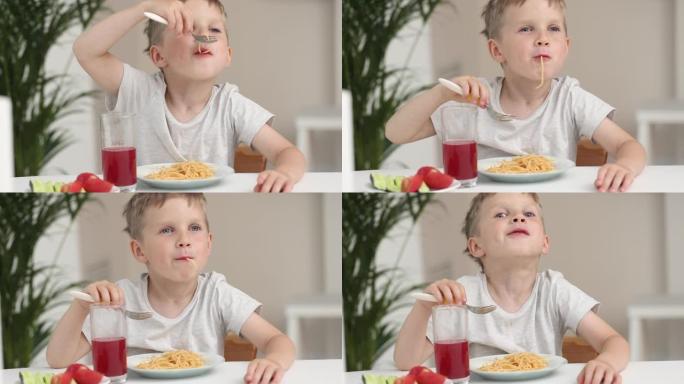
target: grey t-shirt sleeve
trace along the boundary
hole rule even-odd
[[[592,139],[595,131],[599,126],[602,121],[606,118],[612,118],[615,110],[615,108],[596,96],[585,90],[579,86],[579,82],[573,81],[569,86],[569,98],[572,116],[578,135]]]
[[[230,120],[228,123],[235,133],[234,137],[238,140],[236,144],[243,143],[252,146],[252,141],[260,129],[266,124],[272,125],[274,115],[270,112],[253,101],[235,91],[231,96],[230,105],[230,112],[228,116]]]
[[[559,317],[565,330],[570,330],[577,333],[577,328],[580,322],[589,311],[598,312],[599,302],[565,279],[560,277],[554,285],[555,290],[554,295]]]
[[[123,74],[122,80],[117,94],[105,94],[105,106],[108,111],[114,111],[124,113],[134,113],[139,111],[152,100],[155,95],[159,93],[161,89],[164,89],[164,85],[159,75],[152,75],[124,63]]]
[[[225,332],[231,331],[240,334],[242,327],[251,314],[258,311],[262,304],[245,293],[224,281],[216,287],[219,289],[220,311],[224,324]]]

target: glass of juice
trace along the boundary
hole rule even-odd
[[[102,114],[101,123],[101,136],[102,142],[101,151],[103,175],[105,180],[115,185],[122,191],[134,191],[136,186],[137,179],[136,170],[136,150],[134,142],[134,115],[114,112]]]
[[[461,182],[462,187],[472,187],[476,185],[477,181],[477,113],[478,115],[477,106],[469,104],[454,104],[440,109],[440,115],[443,129],[442,136],[443,164],[444,163],[445,172]]]
[[[97,371],[108,377],[112,383],[121,383],[126,381],[127,373],[126,328],[126,320],[123,308],[117,305],[91,304],[90,309],[91,337],[92,345],[92,357],[94,368]]]
[[[467,311],[464,305],[438,305],[433,307],[432,312],[433,334],[434,349],[436,368],[438,373],[450,379],[454,383],[468,383],[470,371],[469,368],[469,353],[467,337]]]

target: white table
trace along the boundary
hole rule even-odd
[[[652,124],[684,124],[684,101],[680,100],[670,100],[668,101],[653,103],[640,108],[636,110],[637,128],[637,141],[643,145],[650,159],[652,158],[651,131]]]
[[[479,177],[477,186],[472,188],[462,188],[453,192],[469,192],[473,193],[484,192],[597,192],[593,184],[597,175],[598,167],[574,167],[559,177],[550,180],[534,183],[505,183],[495,182],[483,176]],[[628,191],[633,192],[661,193],[684,192],[684,165],[677,165],[673,166],[647,166],[636,179]],[[384,169],[376,171],[354,171],[353,192],[381,192],[371,187],[370,178],[370,172],[378,172],[387,175],[397,175],[410,176],[415,174],[416,169],[396,170],[388,170]]]
[[[342,384],[343,366],[342,359],[335,360],[297,360],[285,375],[282,384]],[[244,384],[243,379],[248,362],[226,362],[205,375],[196,377],[165,382],[190,383],[200,383]],[[19,383],[18,371],[29,370],[28,368],[3,370],[0,382],[4,384],[12,384]],[[145,378],[129,371],[127,383],[160,383],[165,381]],[[65,370],[56,370],[31,368],[32,371],[45,371],[62,372]]]
[[[684,382],[684,361],[645,361],[643,362],[631,362],[622,374],[623,384],[680,384]],[[572,384],[576,383],[576,379],[584,364],[566,364],[550,375],[545,377],[527,381],[516,381],[515,384]],[[369,372],[350,372],[345,374],[345,384],[363,384],[362,375]],[[500,384],[504,382],[486,381],[475,374],[471,374],[470,383],[483,383]],[[387,372],[373,371],[372,373],[402,376],[408,373],[399,371]]]
[[[337,319],[341,320],[343,316],[341,294],[334,294],[330,295],[323,295],[299,298],[286,304],[285,310],[287,334],[293,342],[298,351],[302,346],[300,333],[301,327],[300,320],[305,319],[318,318]]]
[[[309,172],[304,174],[303,178],[293,187],[293,192],[341,192],[341,172]],[[258,173],[236,173],[228,176],[218,184],[197,190],[199,192],[251,192],[256,183]],[[61,175],[57,176],[45,176],[23,177],[12,178],[12,192],[25,192],[30,191],[29,180],[33,178],[45,181],[53,181],[72,182],[76,179],[76,175]],[[136,191],[163,191],[167,192],[172,191],[167,189],[162,190],[153,188],[147,185],[143,182],[139,182]]]
[[[630,358],[635,361],[643,359],[643,326],[642,321],[648,319],[684,319],[684,296],[660,296],[643,297],[628,306],[629,332],[629,336],[630,350],[631,354]],[[684,371],[681,376],[684,378]]]

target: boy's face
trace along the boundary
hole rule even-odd
[[[160,44],[152,46],[150,53],[153,62],[168,75],[197,81],[214,79],[231,63],[232,51],[228,44],[228,40],[223,16],[220,10],[215,6],[210,5],[206,0],[187,0],[184,5],[192,12],[194,24],[193,34],[215,36],[218,41],[208,44],[200,44],[196,42],[191,34],[184,34],[179,36],[176,32],[167,28],[164,30]]]
[[[522,6],[510,6],[505,9],[501,26],[498,37],[489,41],[490,54],[503,66],[506,77],[513,76],[529,80],[532,84],[540,82],[541,60],[544,60],[544,78],[547,80],[557,76],[561,71],[569,50],[570,41],[566,34],[563,11],[559,6],[551,7],[547,0],[527,0]]]
[[[148,207],[143,214],[143,226],[141,240],[131,240],[131,248],[135,258],[146,265],[151,276],[168,281],[181,283],[193,281],[205,267],[211,250],[212,240],[212,235],[208,232],[203,209],[200,203],[195,202],[190,205],[186,199],[181,197],[168,199],[161,207]]]
[[[548,238],[544,230],[540,207],[529,194],[497,194],[488,198],[482,203],[476,225],[476,234],[468,240],[468,245],[473,256],[480,257],[484,264],[502,260],[509,261],[524,258],[537,258],[548,252]]]

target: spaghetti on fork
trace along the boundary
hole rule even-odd
[[[164,167],[146,176],[146,178],[157,180],[182,180],[203,179],[215,176],[215,171],[211,167],[204,163],[197,161],[187,161],[185,162],[176,163],[170,166]]]

